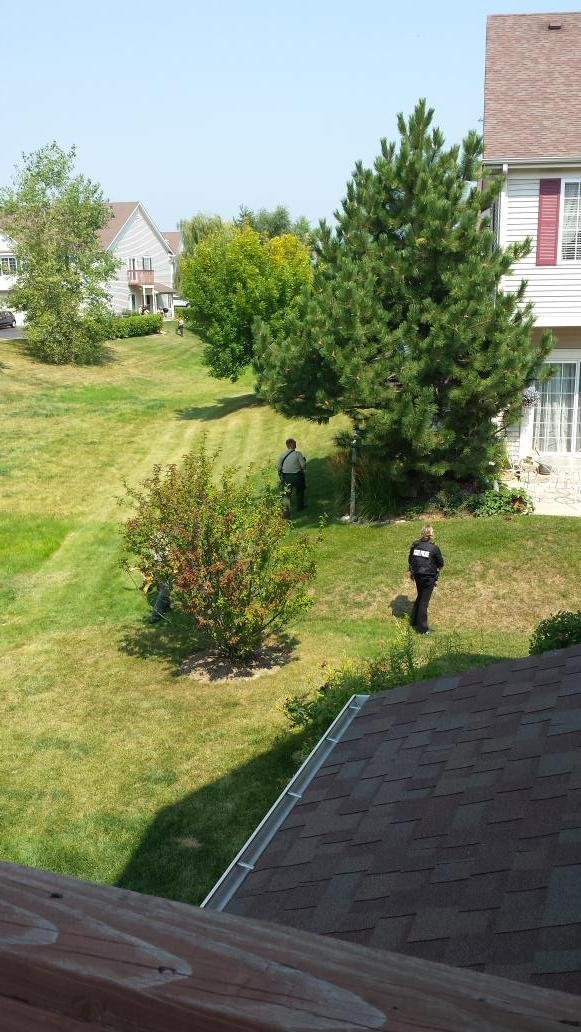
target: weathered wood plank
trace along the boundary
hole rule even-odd
[[[107,1029],[119,1032],[230,1032],[234,1029],[328,1032],[381,1029],[395,1032],[564,1032],[581,1020],[581,999],[475,973],[363,948],[338,941],[107,887],[0,863],[0,1005],[17,997],[22,1007],[36,1008],[45,1024],[38,1022],[33,1009],[28,1024],[13,1024],[14,1031],[53,1030],[42,1011],[67,1017],[72,1032],[77,1020],[86,1029]],[[70,1032],[64,1021],[58,1027]]]
[[[81,1022],[65,1017],[61,1014],[38,1009],[16,1000],[0,998],[0,1027],[3,1032],[104,1032],[103,1026]]]

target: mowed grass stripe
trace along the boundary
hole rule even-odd
[[[394,604],[411,593],[405,569],[409,542],[418,532],[420,521],[377,528],[330,525],[321,534],[314,609],[288,631],[299,641],[293,661],[276,673],[242,683],[200,684],[178,675],[180,662],[192,648],[177,623],[151,627],[147,602],[118,567],[118,522],[125,514],[116,504],[126,478],[134,485],[148,475],[154,463],[175,462],[205,432],[209,448],[221,447],[221,461],[241,469],[268,467],[269,476],[290,432],[309,458],[309,512],[296,526],[312,533],[322,512],[335,513],[330,457],[340,420],[327,428],[285,419],[254,400],[249,374],[235,384],[210,379],[202,363],[200,343],[188,333],[182,342],[168,326],[163,337],[115,343],[115,361],[101,369],[61,369],[35,365],[16,344],[0,343],[3,394],[0,400],[1,483],[0,584],[12,592],[0,616],[0,801],[0,854],[2,858],[197,902],[263,815],[292,771],[295,743],[286,737],[285,698],[298,691],[310,693],[326,679],[329,661],[374,654],[394,637]],[[579,605],[580,525],[575,519],[530,518],[522,520],[448,521],[437,526],[447,565],[433,605],[434,623],[444,632],[454,629],[461,652],[453,661],[466,667],[490,658],[526,654],[529,634],[540,618],[560,607]]]

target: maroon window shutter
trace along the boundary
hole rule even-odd
[[[536,266],[551,266],[557,264],[558,248],[559,222],[561,180],[557,178],[540,179]]]

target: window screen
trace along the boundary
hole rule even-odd
[[[564,194],[563,226],[562,241],[562,260],[581,260],[581,182],[565,183]]]

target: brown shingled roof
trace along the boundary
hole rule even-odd
[[[102,246],[108,248],[130,217],[140,202],[134,201],[132,202],[110,202],[110,206],[113,211],[113,217],[109,223],[101,230],[99,234]]]
[[[581,13],[495,15],[488,17],[487,30],[484,138],[486,159],[529,158],[573,158],[581,156]]]
[[[174,254],[179,254],[181,250],[182,240],[182,234],[178,231],[170,231],[161,233],[169,245]]]
[[[226,907],[227,911],[460,967],[472,968],[549,988],[581,994],[581,645],[543,656],[503,662],[457,676],[421,682],[372,696],[366,701]]]

